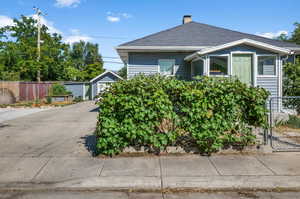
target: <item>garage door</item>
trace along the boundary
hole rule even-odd
[[[104,90],[110,86],[110,84],[108,83],[100,83],[99,81],[97,88],[97,92],[98,94],[104,91],[106,91]]]

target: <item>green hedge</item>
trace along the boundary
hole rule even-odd
[[[163,150],[168,146],[181,146],[185,148],[196,147],[203,153],[212,153],[224,147],[233,146],[244,146],[253,143],[255,137],[251,132],[251,126],[267,126],[265,102],[269,94],[266,90],[259,88],[249,87],[237,80],[228,78],[212,78],[204,77],[196,81],[183,81],[173,78],[169,78],[158,76],[149,76],[147,77],[142,75],[130,80],[117,82],[112,85],[109,90],[103,93],[99,102],[99,113],[97,127],[95,133],[97,137],[97,150],[99,154],[112,155],[120,153],[125,147],[130,146],[139,147],[143,146],[147,148],[151,151],[159,151]]]

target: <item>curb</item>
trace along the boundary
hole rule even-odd
[[[8,183],[0,183],[0,192],[15,191],[114,191],[143,192],[194,192],[239,191],[248,191],[281,192],[292,191],[300,192],[300,176],[212,176],[190,177],[163,177],[161,182],[161,177],[147,177],[125,176],[113,176],[109,177],[97,177],[59,182],[48,183],[38,182],[32,182],[24,183],[20,182]]]

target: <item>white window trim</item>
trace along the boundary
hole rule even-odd
[[[175,72],[176,74],[175,70],[177,65],[176,64],[176,59],[158,59],[158,73],[164,76],[175,76]],[[171,74],[165,74],[160,72],[160,67],[159,62],[162,61],[174,61],[173,69],[172,70]]]
[[[231,61],[230,56],[230,54],[210,54],[209,56],[208,54],[207,61],[207,76],[218,77],[229,77],[230,75],[231,68],[230,63],[231,65],[230,59]],[[210,72],[210,57],[227,57],[227,75],[211,75]]]
[[[82,97],[84,101],[85,99],[85,84],[83,84],[83,94]]]
[[[257,56],[257,62],[256,66],[257,65],[256,69],[257,77],[271,77],[269,78],[274,77],[272,78],[278,77],[278,68],[280,59],[278,55],[274,54],[259,54],[255,55]],[[258,70],[258,57],[260,57],[261,56],[266,56],[275,57],[275,75],[259,75]]]

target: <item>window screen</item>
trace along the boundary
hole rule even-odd
[[[209,71],[210,75],[228,75],[228,57],[226,56],[210,56],[210,66]]]
[[[258,56],[258,75],[276,75],[276,57],[274,56]]]

